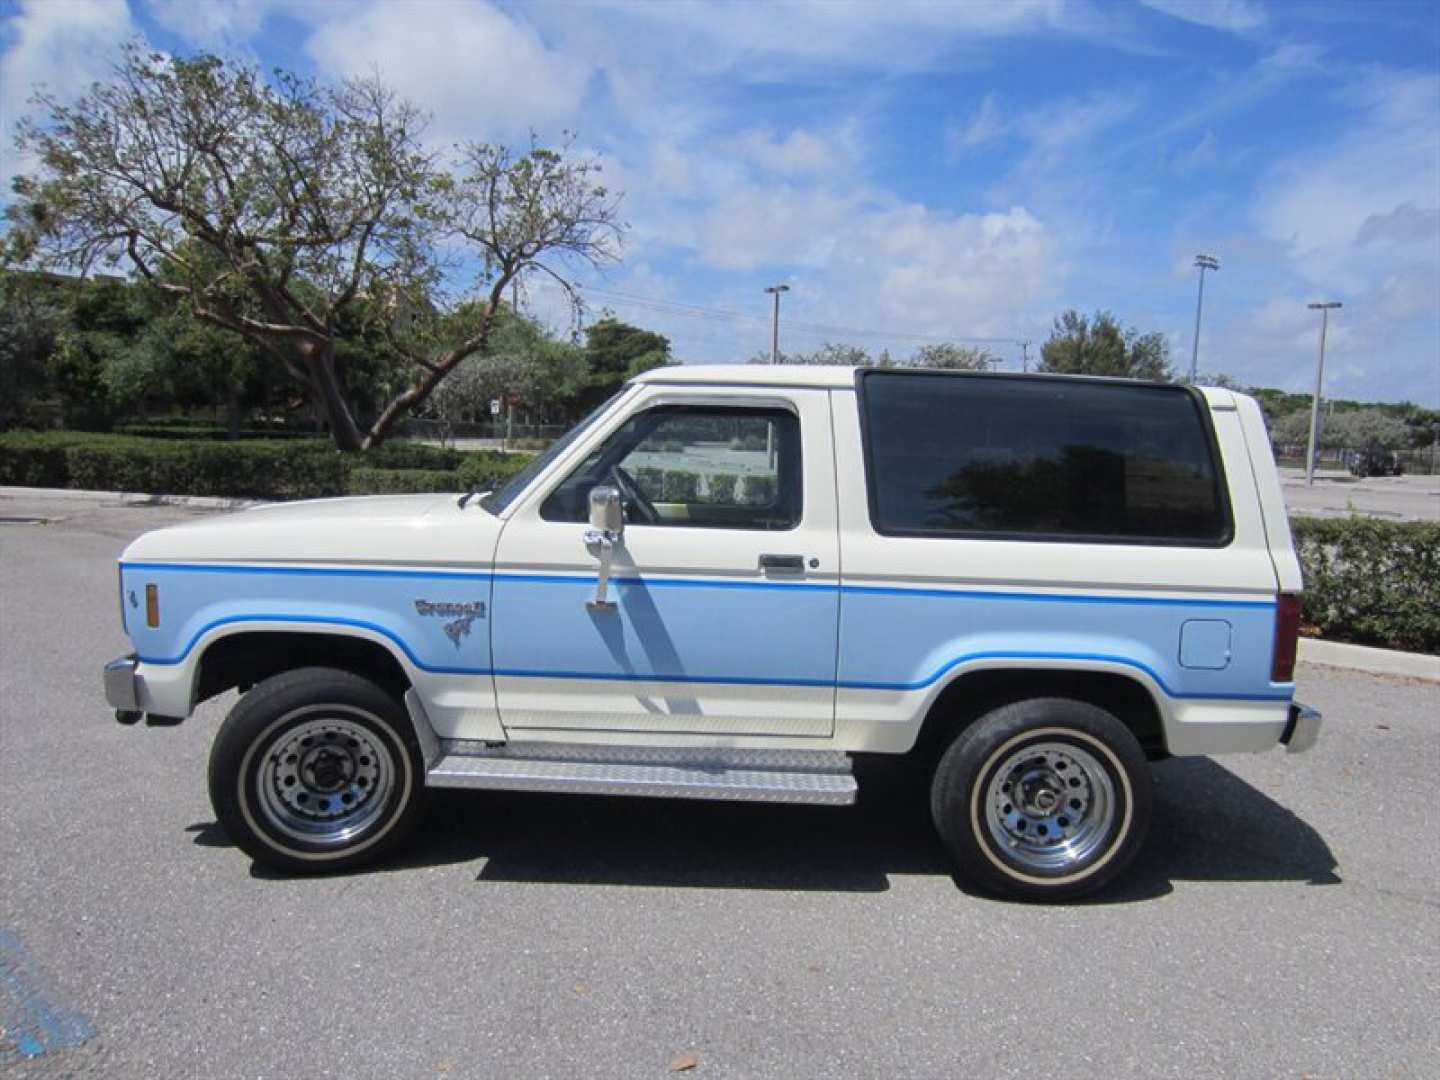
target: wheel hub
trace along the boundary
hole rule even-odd
[[[989,834],[1003,852],[1028,870],[1057,873],[1085,860],[1105,841],[1111,829],[1115,811],[1113,783],[1095,755],[1079,746],[1061,742],[1044,742],[1012,752],[992,771],[986,794],[985,813]]]
[[[367,726],[333,714],[325,718],[307,721],[284,733],[268,752],[259,778],[262,807],[273,824],[292,837],[323,844],[344,843],[372,821],[382,809],[395,772],[391,755],[383,742]]]

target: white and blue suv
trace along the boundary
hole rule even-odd
[[[1061,898],[1093,891],[1123,871],[1143,841],[1152,809],[1148,761],[1169,756],[1311,747],[1321,717],[1292,701],[1301,580],[1265,426],[1255,401],[1236,392],[1106,379],[812,367],[669,366],[638,377],[497,492],[354,498],[266,506],[144,534],[120,561],[121,610],[136,652],[106,666],[106,695],[122,720],[176,721],[224,690],[243,691],[213,744],[209,786],[219,822],[255,860],[297,872],[349,867],[381,857],[414,825],[425,786],[843,804],[855,801],[854,755],[908,755],[926,767],[935,827],[964,875],[1001,894]]]

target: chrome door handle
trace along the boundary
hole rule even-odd
[[[759,558],[759,565],[762,570],[780,570],[798,572],[804,570],[804,556],[796,554],[762,554]]]

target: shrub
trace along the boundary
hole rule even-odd
[[[735,491],[738,478],[735,474],[719,473],[709,475],[707,479],[707,501],[711,503],[724,504],[733,504],[735,500]]]
[[[697,501],[699,482],[699,474],[695,472],[676,470],[666,470],[663,474],[661,494],[661,501],[671,503],[691,503]]]
[[[0,435],[0,483],[143,492],[163,494],[261,498],[314,497],[344,493],[348,464],[324,439],[305,442],[252,440],[244,442],[184,441],[72,432],[43,432]]]
[[[1440,653],[1440,522],[1399,522],[1359,516],[1343,519],[1293,518],[1292,527],[1304,574],[1303,620],[1326,638],[1411,651]]]
[[[646,498],[652,501],[656,501],[662,499],[664,470],[660,468],[651,466],[640,466],[635,471],[635,481],[641,492]]]
[[[750,506],[767,506],[772,504],[775,500],[777,489],[776,478],[769,476],[747,476],[744,483],[743,504]]]
[[[428,492],[459,492],[467,488],[456,470],[355,468],[350,471],[348,482],[348,492],[353,495],[415,493]]]
[[[533,460],[532,455],[480,452],[467,455],[457,470],[462,490],[493,490],[501,486]]]
[[[362,457],[366,469],[404,470],[415,469],[434,471],[439,470],[452,471],[458,469],[467,456],[458,450],[441,448],[417,442],[392,441],[383,443],[379,446],[364,453]]]

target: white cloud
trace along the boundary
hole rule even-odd
[[[989,143],[1006,133],[1007,127],[1001,116],[994,93],[987,93],[971,118],[962,125],[953,126],[947,134],[947,141],[952,151],[957,152]]]
[[[1277,163],[1259,185],[1252,216],[1265,235],[1286,247],[1297,270],[1306,279],[1338,288],[1359,289],[1399,263],[1414,262],[1432,265],[1439,259],[1434,223],[1440,214],[1440,76],[1395,73],[1376,86],[1361,121],[1339,139]],[[1381,235],[1385,243],[1373,243]]]
[[[1081,97],[1064,98],[1028,112],[1018,118],[1016,128],[1032,145],[1036,156],[1041,163],[1050,163],[1062,153],[1089,142],[1133,117],[1140,107],[1141,99],[1137,93],[1109,90],[1091,92]]]
[[[323,74],[332,77],[378,73],[403,96],[431,111],[436,119],[433,134],[439,139],[478,138],[522,138],[533,128],[545,136],[574,123],[594,68],[583,56],[554,50],[531,25],[483,1],[437,0],[420,6],[372,0],[364,5],[338,5],[312,9],[319,20],[305,48]]]
[[[243,49],[259,29],[276,4],[277,0],[145,0],[146,9],[159,25],[193,43],[206,48],[227,49]]]
[[[1257,29],[1266,24],[1266,15],[1263,9],[1251,0],[1141,0],[1146,6],[1170,16],[1195,24],[1228,31],[1241,32]]]
[[[851,154],[838,141],[798,128],[782,138],[772,130],[756,128],[747,131],[721,144],[766,172],[787,176],[824,173],[839,167]]]
[[[21,4],[3,27],[11,43],[0,59],[0,128],[3,132],[3,148],[0,152],[0,171],[3,175],[4,193],[8,194],[11,176],[27,167],[13,147],[15,124],[29,112],[29,99],[38,85],[62,100],[76,96],[106,74],[118,46],[136,33],[124,0],[30,0]]]
[[[838,3],[821,4],[803,0],[781,0],[765,4],[680,2],[640,5],[624,0],[606,0],[586,7],[587,16],[607,24],[641,55],[681,55],[693,73],[710,74],[725,72],[756,80],[802,77],[822,68],[832,72],[837,66],[862,70],[921,71],[955,48],[1046,28],[1071,33],[1087,28],[1089,20],[1079,18],[1075,0],[1011,0],[1007,3],[938,4],[924,0],[900,0],[886,4],[882,12],[867,4]],[[578,8],[566,4],[536,14],[556,26],[576,20]]]

